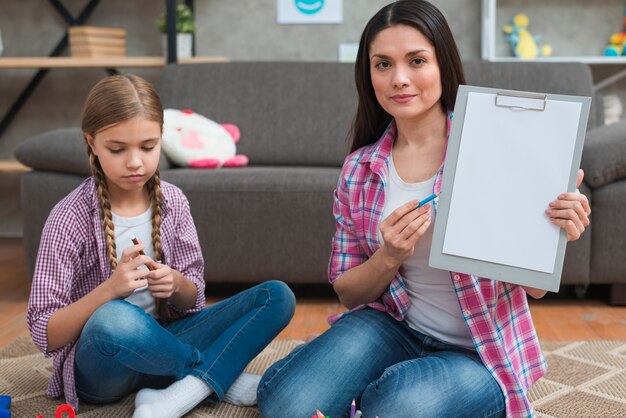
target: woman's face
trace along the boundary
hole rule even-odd
[[[98,158],[106,178],[110,193],[136,191],[142,189],[147,182],[154,174],[158,167],[161,144],[161,128],[158,123],[141,117],[136,118],[111,126],[96,133],[95,138],[88,136],[87,140],[94,153]]]
[[[383,30],[376,35],[370,45],[369,51],[371,80],[376,97],[382,108],[397,120],[418,118],[425,115],[431,111],[441,111],[440,101],[442,90],[440,71],[434,47],[420,31],[410,26],[400,24]]]

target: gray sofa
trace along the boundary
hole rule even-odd
[[[332,214],[332,195],[348,145],[346,138],[356,104],[352,65],[339,63],[239,63],[172,65],[163,70],[159,91],[165,107],[189,108],[214,120],[238,125],[242,135],[237,152],[249,155],[249,167],[203,171],[173,167],[164,157],[161,166],[162,178],[179,186],[189,198],[206,262],[206,282],[257,282],[269,279],[280,279],[290,283],[324,283],[334,225]],[[580,240],[568,245],[562,283],[575,285],[582,291],[591,283],[611,283],[615,302],[626,303],[626,244],[626,221],[622,212],[626,202],[626,130],[623,124],[600,128],[597,104],[593,104],[583,159],[586,178],[581,190],[592,202],[592,225]],[[44,133],[26,140],[15,150],[18,160],[34,169],[23,176],[22,189],[25,246],[28,270],[32,272],[42,226],[53,205],[82,181],[88,173],[84,143],[77,127]],[[504,63],[466,62],[465,67],[469,84],[482,86],[588,96],[593,95],[591,74],[587,65],[570,63]]]

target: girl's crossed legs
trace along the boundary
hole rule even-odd
[[[504,415],[504,397],[499,386],[475,352],[443,343],[410,329],[405,323],[397,321],[387,314],[371,309],[364,309],[347,315],[316,339],[295,349],[292,353],[269,368],[262,378],[258,391],[259,408],[262,416],[267,418],[290,417],[311,417],[317,408],[333,418],[347,417],[352,400],[356,399],[365,417],[395,418],[438,417],[499,417]]]
[[[163,327],[140,308],[125,301],[112,301],[100,307],[92,316],[84,327],[76,348],[75,374],[78,394],[81,399],[91,403],[106,403],[115,402],[132,392],[145,387],[162,388],[190,374],[206,382],[213,390],[210,400],[218,401],[251,360],[262,351],[289,322],[295,309],[295,299],[290,289],[282,282],[268,281]]]

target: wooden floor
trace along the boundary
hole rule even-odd
[[[584,300],[568,299],[561,296],[531,302],[531,310],[539,337],[544,340],[564,341],[574,340],[611,339],[626,340],[626,307],[615,307],[608,304],[601,294]],[[26,276],[26,271],[21,239],[7,238],[0,238],[0,348],[5,346],[17,337],[28,334],[26,323],[26,311],[30,283]],[[295,315],[288,327],[280,334],[278,338],[293,339],[304,339],[311,334],[323,332],[327,327],[326,319],[329,315],[343,311],[328,285],[314,288],[302,286],[293,286],[298,302]],[[222,298],[237,290],[236,288],[224,288],[219,291]],[[211,302],[218,298],[210,298]]]

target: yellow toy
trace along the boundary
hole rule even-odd
[[[610,39],[609,44],[605,49],[604,54],[606,56],[617,56],[626,55],[626,31],[621,33],[617,33],[612,35]]]
[[[626,7],[624,11],[623,24],[623,32],[613,34],[610,38],[609,45],[605,48],[604,55],[607,56],[626,56]]]
[[[515,15],[512,20],[512,24],[503,26],[503,31],[507,34],[506,36],[510,43],[515,56],[522,59],[528,59],[535,58],[539,56],[544,57],[550,56],[552,52],[552,48],[548,45],[544,45],[540,48],[538,44],[540,40],[540,37],[531,35],[527,28],[529,23],[529,19],[527,15],[519,13]]]

